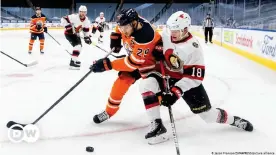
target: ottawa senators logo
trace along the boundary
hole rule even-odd
[[[182,68],[182,66],[181,68],[182,64],[181,61],[177,55],[171,54],[169,57],[170,68],[174,70],[178,70]]]

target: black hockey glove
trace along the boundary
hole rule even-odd
[[[104,28],[105,23],[104,22],[100,22],[99,25],[100,27]]]
[[[47,33],[48,33],[48,31],[47,27],[44,27],[44,32]]]
[[[158,61],[165,60],[165,58],[163,52],[163,44],[162,40],[160,40],[155,47],[152,52],[153,56],[157,62]]]
[[[84,37],[84,39],[85,43],[90,45],[92,42],[89,36],[88,36]]]
[[[92,64],[90,68],[92,71],[97,73],[98,71],[99,73],[102,72],[107,71],[112,69],[111,62],[109,58],[104,58],[100,59],[96,61]]]
[[[182,97],[182,93],[183,94],[181,89],[179,87],[175,86],[171,88],[171,94],[163,94],[161,95],[162,99],[161,101],[161,105],[168,107],[168,106],[172,106],[178,99]]]
[[[113,32],[112,32],[110,36],[110,40],[111,38],[110,43],[110,48],[113,49],[114,47],[114,51],[112,52],[116,53],[119,53],[122,47],[121,42],[122,39],[121,34]]]

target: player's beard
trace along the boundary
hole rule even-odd
[[[133,32],[134,32],[133,27],[131,30],[125,33],[126,38],[127,37],[130,37]]]
[[[130,37],[131,35],[134,31],[134,29],[132,25],[131,28],[123,29],[125,28],[121,29],[119,26],[119,28],[123,34],[127,37]]]

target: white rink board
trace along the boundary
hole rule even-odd
[[[272,60],[276,62],[276,32],[260,31],[250,30],[230,29],[223,29],[223,42],[227,44],[232,45],[242,50],[244,50],[262,57]],[[233,38],[232,40],[228,40],[227,38]]]
[[[213,39],[222,44],[230,45],[231,46],[247,52],[273,61],[276,62],[276,32],[270,31],[249,30],[243,29],[239,29],[219,28],[215,28],[214,30],[214,34]],[[201,26],[194,26],[193,25],[192,30],[204,36],[204,32]]]

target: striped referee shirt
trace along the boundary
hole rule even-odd
[[[203,28],[208,27],[214,27],[214,23],[212,18],[206,18],[203,23]]]

